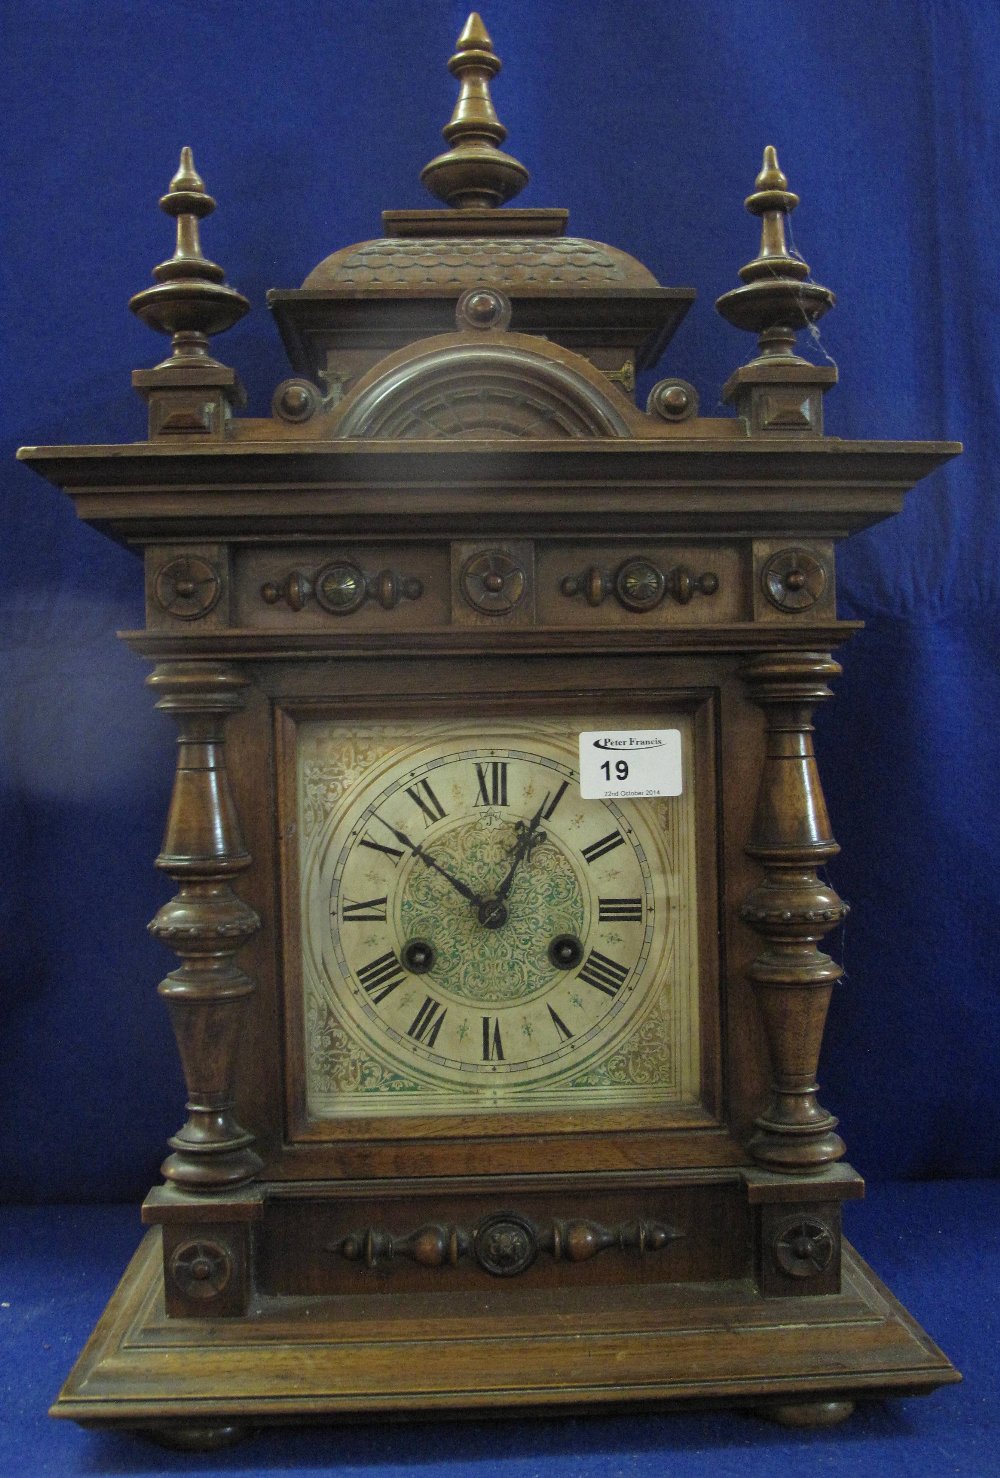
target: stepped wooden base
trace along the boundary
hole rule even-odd
[[[392,1412],[418,1414],[549,1407],[607,1409],[633,1403],[738,1406],[808,1423],[846,1414],[856,1397],[921,1394],[961,1379],[950,1363],[846,1243],[842,1294],[765,1300],[750,1282],[520,1293],[506,1286],[483,1295],[439,1294],[400,1297],[387,1307],[383,1296],[259,1299],[249,1317],[211,1320],[167,1319],[164,1308],[159,1228],[149,1231],[51,1411],[89,1426],[132,1428],[179,1445],[215,1445],[257,1425]]]

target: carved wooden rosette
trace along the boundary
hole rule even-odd
[[[160,696],[156,704],[179,722],[178,762],[163,847],[155,864],[177,881],[180,890],[153,918],[149,930],[181,957],[182,964],[157,987],[168,1005],[188,1088],[187,1121],[170,1142],[173,1152],[162,1165],[163,1176],[184,1189],[203,1192],[236,1185],[254,1178],[262,1164],[252,1148],[253,1138],[234,1118],[234,1079],[253,981],[233,963],[233,957],[261,925],[256,913],[233,892],[228,879],[249,867],[251,859],[244,846],[225,767],[224,733],[227,717],[243,708],[247,679],[232,667],[183,662],[157,667],[147,681]]]
[[[746,851],[762,863],[766,877],[746,898],[741,916],[766,942],[750,969],[769,1045],[772,1073],[772,1100],[756,1122],[757,1131],[748,1146],[755,1159],[772,1170],[794,1172],[818,1170],[843,1156],[846,1146],[835,1131],[837,1120],[818,1103],[816,1073],[832,987],[843,969],[816,945],[846,915],[847,909],[833,889],[818,878],[816,869],[840,851],[831,833],[812,743],[812,716],[816,703],[832,696],[826,680],[842,671],[827,653],[781,652],[758,656],[742,672],[753,699],[765,710],[767,741],[752,836]]]

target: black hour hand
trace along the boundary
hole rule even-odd
[[[519,823],[520,834],[512,855],[508,872],[495,896],[496,901],[504,901],[509,894],[517,870],[525,856],[529,854],[533,847],[541,844],[546,838],[546,833],[538,831],[549,796],[547,792],[536,812],[526,827],[523,822]]]

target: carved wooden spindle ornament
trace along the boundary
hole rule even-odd
[[[775,148],[767,146],[755,190],[744,202],[747,210],[761,219],[761,246],[757,257],[738,271],[744,285],[721,296],[715,303],[720,314],[736,327],[759,334],[757,356],[734,373],[724,385],[721,397],[746,419],[751,434],[823,434],[823,394],[838,380],[835,364],[813,365],[795,353],[797,332],[813,324],[836,303],[832,291],[808,280],[809,264],[788,250],[785,231],[788,215],[799,203],[778,163]]]
[[[442,131],[450,149],[427,163],[420,176],[429,192],[457,209],[497,207],[518,194],[529,181],[528,171],[522,164],[499,148],[508,134],[495,112],[489,89],[490,81],[502,68],[493,48],[493,43],[478,13],[471,13],[456,43],[456,51],[449,61],[449,69],[460,82],[460,91],[451,120]]]
[[[234,1119],[234,1080],[253,982],[233,962],[232,958],[261,925],[256,913],[233,892],[228,879],[250,867],[229,785],[224,759],[224,731],[227,717],[243,708],[246,678],[228,665],[206,666],[192,662],[158,666],[147,681],[160,696],[156,706],[172,714],[180,729],[176,776],[163,846],[156,865],[179,883],[179,893],[161,908],[149,926],[152,933],[180,956],[183,963],[160,983],[159,992],[167,1001],[188,1088],[187,1121],[170,1142],[173,1152],[161,1167],[167,1180],[189,1191],[209,1191],[251,1180],[262,1166],[251,1137]]]
[[[780,168],[774,147],[765,147],[763,166],[755,181],[756,189],[744,202],[747,210],[761,219],[761,244],[758,256],[738,271],[744,285],[718,298],[716,308],[734,326],[758,333],[760,358],[797,358],[794,352],[797,332],[826,313],[836,302],[831,290],[809,281],[809,264],[787,250],[785,228],[788,215],[799,203],[799,197],[788,189],[788,180]]]
[[[152,269],[156,285],[132,296],[129,307],[149,327],[172,336],[171,362],[212,362],[208,354],[208,336],[229,329],[245,315],[250,305],[246,298],[225,283],[225,270],[203,256],[200,243],[199,220],[215,211],[216,205],[195,169],[190,147],[182,148],[179,168],[171,181],[168,192],[160,201],[160,208],[177,222],[177,238],[174,256]]]
[[[848,911],[834,890],[818,878],[816,869],[840,851],[832,836],[812,744],[812,714],[817,703],[833,696],[826,680],[841,673],[840,666],[825,654],[788,652],[758,656],[742,671],[752,699],[764,709],[767,724],[766,747],[753,831],[746,851],[762,863],[766,877],[744,902],[741,916],[766,942],[750,968],[771,1054],[772,1101],[756,1121],[757,1132],[749,1146],[754,1158],[772,1170],[795,1172],[818,1170],[843,1156],[846,1147],[836,1131],[837,1120],[818,1103],[816,1073],[832,987],[843,969],[816,946]]]
[[[244,391],[234,370],[221,364],[208,352],[210,335],[228,330],[248,312],[249,301],[224,281],[224,269],[205,258],[200,247],[199,220],[215,210],[215,203],[195,170],[191,150],[186,147],[181,151],[180,166],[159,206],[177,222],[175,255],[152,270],[157,284],[131,297],[129,308],[150,328],[172,336],[171,355],[151,370],[136,370],[132,377],[133,385],[148,402],[150,436],[203,434],[224,436],[232,409],[245,403]]]
[[[514,1211],[488,1216],[476,1227],[430,1223],[401,1235],[371,1225],[325,1245],[327,1249],[352,1262],[365,1262],[369,1268],[381,1267],[401,1258],[429,1267],[454,1267],[470,1256],[489,1273],[508,1276],[527,1271],[541,1250],[558,1262],[583,1263],[606,1251],[649,1253],[662,1252],[685,1234],[660,1221],[641,1220],[610,1226],[588,1219],[554,1220],[541,1228]]]

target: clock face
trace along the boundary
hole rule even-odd
[[[530,721],[306,723],[299,727],[299,828],[308,1114],[315,1119],[344,1116],[691,1102],[697,1095],[695,901],[692,796],[634,800],[582,800],[579,787],[577,734],[596,724],[588,715]],[[689,767],[691,735],[685,719],[678,718]],[[661,713],[647,727],[665,727]]]

